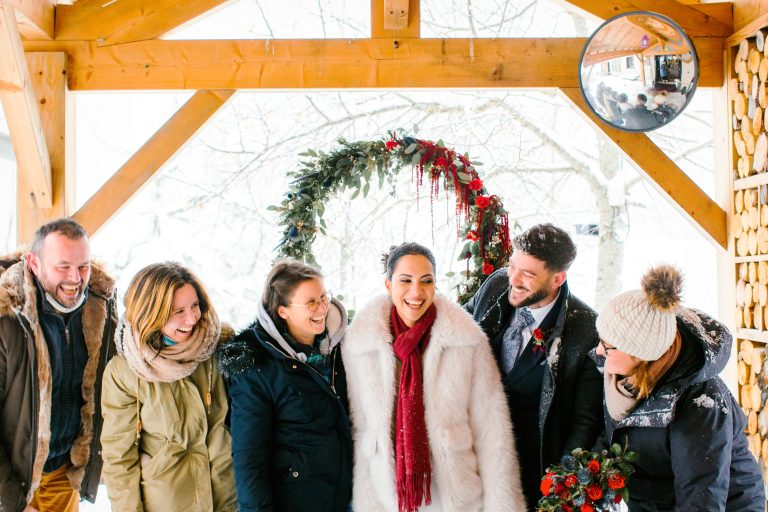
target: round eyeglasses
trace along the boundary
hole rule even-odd
[[[332,299],[330,292],[321,296],[319,300],[313,299],[305,303],[289,303],[288,306],[296,306],[305,307],[311,312],[316,312],[322,305],[328,307]]]

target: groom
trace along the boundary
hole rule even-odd
[[[521,471],[523,489],[529,509],[533,509],[541,495],[539,490],[541,478],[549,465],[559,462],[561,456],[577,448],[591,449],[603,427],[602,392],[602,378],[587,353],[599,343],[595,325],[596,313],[569,292],[566,273],[576,255],[576,249],[569,235],[563,230],[551,224],[535,225],[513,239],[513,250],[508,269],[500,269],[489,277],[465,307],[488,336],[501,371],[504,387],[509,401]]]

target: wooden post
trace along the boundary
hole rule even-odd
[[[7,0],[0,0],[0,81],[3,85],[0,89],[0,96],[12,141],[21,178],[20,182],[28,186],[29,198],[40,208],[52,208],[50,160],[41,124],[39,111],[17,25],[14,9]]]
[[[408,6],[406,10],[406,25],[402,28],[395,30],[390,30],[384,27],[389,26],[387,18],[391,19],[398,18],[397,13],[387,17],[385,10],[385,6],[391,5],[393,6],[402,4],[403,0],[394,1],[390,0],[371,0],[371,38],[390,38],[394,39],[403,38],[420,38],[420,0],[405,0]],[[402,26],[401,22],[398,26]]]
[[[23,170],[19,167],[17,202],[17,241],[21,244],[30,243],[35,230],[42,224],[51,220],[69,215],[73,211],[75,204],[74,141],[74,100],[67,90],[66,61],[66,54],[59,52],[54,53],[30,53],[26,55],[32,86],[34,90],[36,103],[39,107],[41,125],[51,162],[52,204],[51,208],[37,208],[30,200],[29,186],[23,178]]]

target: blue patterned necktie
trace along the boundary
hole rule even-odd
[[[513,368],[523,342],[522,335],[523,330],[534,323],[535,319],[527,307],[519,309],[515,321],[511,322],[509,326],[504,333],[502,341],[502,365],[506,376]]]

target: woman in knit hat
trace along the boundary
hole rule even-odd
[[[601,339],[596,353],[604,358],[605,415],[606,442],[620,444],[639,454],[635,472],[628,481],[630,512],[649,511],[715,511],[764,512],[765,496],[761,475],[755,460],[748,450],[745,432],[746,420],[736,401],[718,375],[726,364],[730,353],[732,338],[725,326],[701,312],[681,306],[682,275],[675,267],[659,266],[648,271],[642,279],[642,289],[625,292],[610,300],[598,317],[597,328]]]
[[[104,421],[101,439],[104,466],[103,473],[113,511],[201,512],[237,510],[230,433],[225,423],[228,407],[224,383],[213,359],[214,351],[222,338],[232,337],[231,330],[222,327],[203,285],[191,271],[176,263],[157,263],[138,271],[127,289],[125,299],[126,311],[114,335],[118,355],[111,360],[104,373],[101,402]]]

